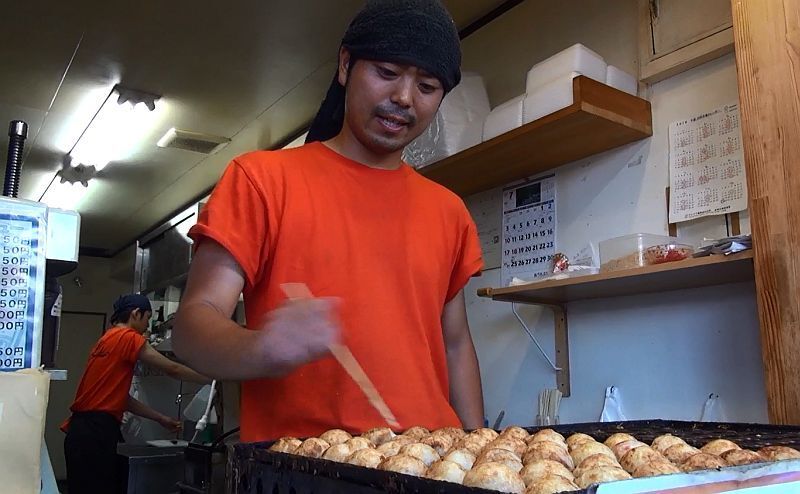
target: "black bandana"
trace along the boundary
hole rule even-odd
[[[360,59],[412,65],[428,72],[440,81],[446,93],[453,89],[461,80],[460,65],[461,61],[460,40],[453,19],[439,0],[368,0],[366,5],[353,20],[344,36],[341,45],[351,53],[351,64]],[[309,131],[306,142],[323,141],[333,138],[340,132],[344,121],[345,89],[335,76]]]

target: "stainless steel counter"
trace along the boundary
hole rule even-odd
[[[178,446],[157,447],[146,445],[118,444],[117,454],[124,459],[128,469],[128,494],[166,494],[178,492],[177,483],[183,479],[184,463],[184,446]]]

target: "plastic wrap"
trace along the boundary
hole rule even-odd
[[[482,77],[472,73],[464,73],[460,84],[445,97],[436,116],[429,127],[416,139],[405,148],[403,159],[408,163],[419,168],[457,153],[481,142],[483,122],[490,111],[490,105]]]
[[[440,144],[443,140],[442,135],[442,130],[444,126],[444,120],[440,110],[436,115],[428,128],[405,148],[403,155],[403,160],[416,168],[420,168],[439,160],[445,157]]]

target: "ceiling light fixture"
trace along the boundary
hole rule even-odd
[[[115,85],[99,110],[94,116],[69,153],[69,166],[81,165],[94,168],[98,172],[104,169],[110,162],[127,157],[139,142],[150,121],[160,96]]]
[[[112,162],[126,159],[131,155],[153,122],[156,111],[156,104],[161,98],[157,95],[124,87],[117,84],[111,90],[101,106],[91,119],[70,150],[63,158],[62,167],[38,199],[52,207],[76,207],[83,197],[91,179]],[[78,183],[83,187],[75,187]]]

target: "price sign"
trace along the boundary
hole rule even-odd
[[[38,366],[40,361],[43,304],[44,298],[46,222],[47,207],[41,204],[0,197],[0,372]]]
[[[507,187],[503,191],[503,231],[501,276],[503,286],[508,286],[514,276],[527,281],[552,274],[552,258],[556,251],[556,226],[555,175],[548,176]]]

